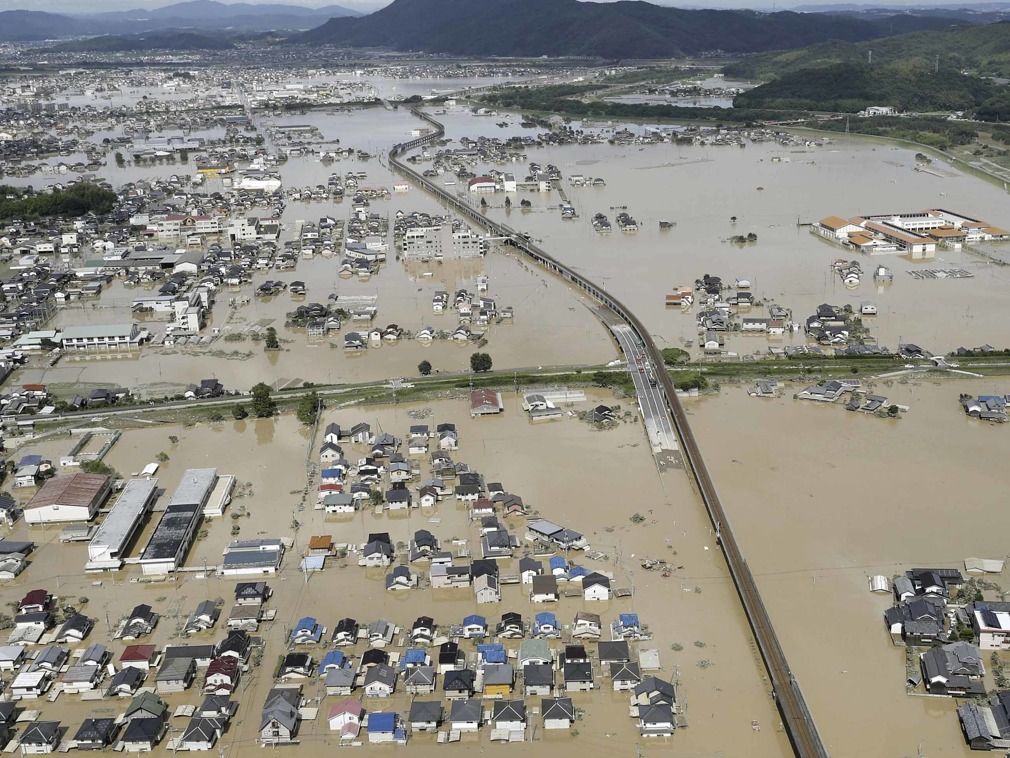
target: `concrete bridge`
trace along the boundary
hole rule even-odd
[[[711,520],[773,688],[774,696],[795,754],[799,758],[827,758],[827,753],[797,681],[791,670],[753,576],[733,534],[729,521],[669,375],[664,369],[662,356],[644,325],[625,305],[592,281],[555,259],[528,238],[507,225],[492,220],[402,163],[401,156],[444,137],[444,125],[419,109],[412,109],[412,113],[433,127],[430,133],[409,142],[395,145],[389,153],[389,166],[432,194],[447,206],[476,226],[509,244],[530,260],[583,291],[623,320],[642,346],[649,363],[656,368],[657,391],[677,435],[685,464],[691,473]]]

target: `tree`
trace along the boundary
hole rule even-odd
[[[280,346],[275,327],[270,327],[266,329],[265,344],[265,350],[278,350]]]
[[[237,404],[233,406],[232,411],[233,418],[236,420],[242,420],[248,417],[249,413],[244,404]]]
[[[125,158],[122,152],[116,151],[114,158],[117,166],[121,168],[125,165]]]
[[[303,425],[310,426],[315,423],[317,418],[320,407],[320,400],[317,392],[313,391],[300,400],[296,413],[299,420]]]
[[[382,492],[377,490],[370,490],[369,495],[369,500],[372,506],[376,506],[381,505],[386,501]]]
[[[253,387],[251,391],[252,397],[251,405],[253,414],[258,418],[264,418],[273,416],[276,411],[276,404],[271,396],[271,390],[269,386],[264,383],[260,382]]]
[[[481,373],[490,371],[492,367],[492,359],[490,354],[477,352],[471,355],[470,362],[471,370],[475,373]]]
[[[675,365],[689,362],[690,358],[690,354],[686,351],[679,348],[672,347],[670,348],[663,348],[661,352],[665,365]]]
[[[82,472],[90,474],[96,474],[108,476],[111,478],[118,478],[118,473],[113,468],[99,460],[89,460],[81,463],[80,468]]]
[[[431,374],[432,370],[432,366],[430,362],[426,360],[419,363],[417,368],[420,375],[427,376]]]

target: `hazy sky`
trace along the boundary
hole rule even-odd
[[[890,6],[973,5],[972,1],[956,3],[952,0],[879,0],[875,2],[864,0],[687,0],[680,2],[673,0],[651,0],[657,4],[681,7],[738,8],[745,7],[763,10],[768,10],[774,7],[780,10],[795,6],[850,3],[872,6]],[[102,10],[122,10],[146,7],[157,7],[173,4],[173,0],[99,0],[89,3],[83,3],[79,0],[0,0],[0,10],[23,9],[57,12],[90,12]],[[364,12],[368,12],[388,4],[389,0],[244,0],[248,2],[258,4],[265,2],[317,7],[333,4],[337,4]],[[613,0],[592,0],[606,2]]]

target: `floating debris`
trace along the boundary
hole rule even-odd
[[[909,270],[907,273],[919,280],[930,279],[961,279],[974,278],[974,274],[968,271],[961,269],[923,269],[919,270]]]

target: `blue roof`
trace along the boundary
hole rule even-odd
[[[473,625],[486,626],[487,625],[486,618],[477,614],[471,614],[463,618],[463,625],[466,626]]]
[[[40,465],[43,461],[42,456],[37,454],[30,454],[22,457],[18,465],[23,466]]]
[[[583,577],[590,573],[585,567],[577,566],[572,566],[569,570],[569,574],[570,578]]]
[[[403,656],[403,662],[405,665],[416,664],[424,664],[427,659],[427,654],[425,650],[420,648],[411,648],[406,650]]]
[[[307,616],[300,619],[295,628],[297,630],[313,630],[317,626],[317,622],[315,618]]]
[[[507,663],[507,655],[506,650],[503,644],[495,643],[477,644],[478,651],[482,659],[488,663]]]
[[[627,627],[638,626],[640,625],[639,617],[637,613],[621,613],[619,616],[619,623],[623,626]]]
[[[342,470],[335,468],[326,468],[321,471],[321,478],[342,478]]]
[[[391,712],[372,712],[368,714],[368,723],[367,727],[368,733],[384,733],[393,731],[396,724],[396,714]]]
[[[558,623],[556,615],[552,612],[540,612],[535,615],[535,624],[539,626],[548,624],[557,627]]]
[[[567,563],[563,556],[552,556],[549,560],[549,565],[551,569],[560,568],[567,568]]]
[[[324,674],[323,670],[332,665],[343,668],[346,661],[346,656],[341,652],[336,650],[332,650],[325,655],[320,664],[320,672]]]

